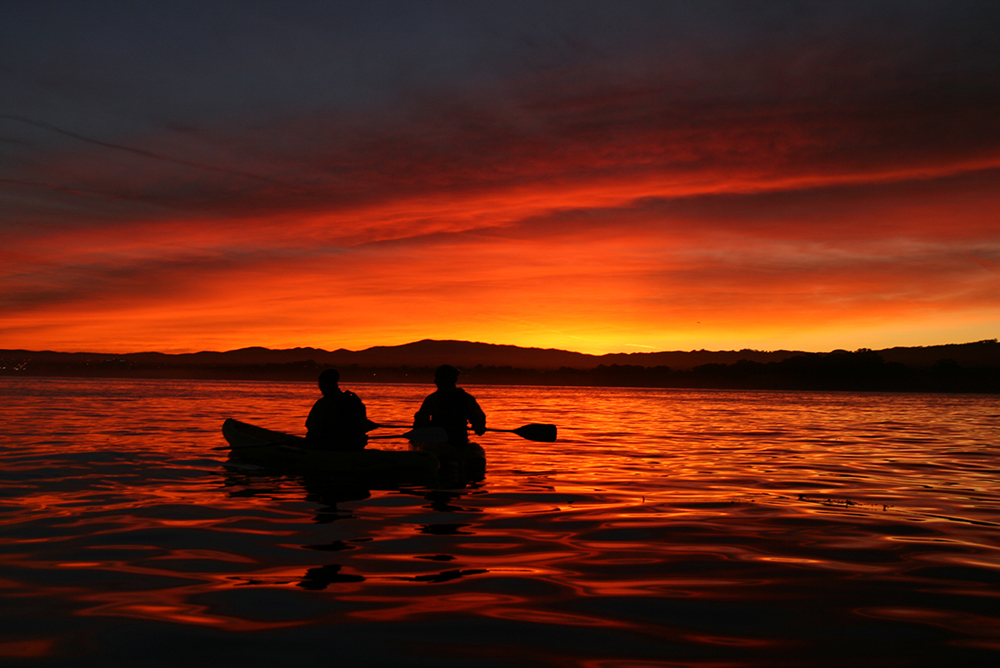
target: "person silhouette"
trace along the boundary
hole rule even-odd
[[[444,428],[452,445],[461,447],[468,444],[468,427],[470,423],[477,436],[486,432],[486,416],[474,397],[463,389],[457,387],[457,380],[460,373],[457,368],[446,364],[436,369],[434,381],[438,389],[425,398],[419,411],[415,414],[414,427],[439,427]]]
[[[314,449],[341,451],[354,451],[364,449],[367,444],[367,432],[376,426],[368,420],[365,405],[357,395],[350,391],[339,389],[339,371],[331,368],[323,371],[319,376],[318,384],[323,396],[315,402],[306,420],[306,447]]]

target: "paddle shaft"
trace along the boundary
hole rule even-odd
[[[380,436],[368,436],[368,439],[391,439],[404,438],[412,440],[427,442],[447,442],[447,434],[443,429],[437,428],[416,428],[401,434],[397,434]],[[249,448],[270,447],[284,445],[292,445],[298,447],[303,447],[299,444],[294,442],[291,443],[287,442],[276,441],[272,442],[234,445],[217,447],[212,449],[219,450],[231,450]]]
[[[447,441],[447,433],[444,429],[435,427],[428,427],[426,428],[415,428],[401,434],[382,436],[368,436],[369,439],[380,439],[405,438],[416,441],[435,442],[443,442]]]
[[[530,424],[514,429],[486,428],[486,431],[513,433],[525,439],[540,442],[555,442],[557,433],[557,426],[550,424]],[[377,427],[398,428],[407,428],[403,425],[388,425],[378,424]]]

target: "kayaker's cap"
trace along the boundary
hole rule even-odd
[[[336,392],[339,388],[339,372],[335,369],[331,368],[323,371],[320,375],[318,380],[319,388],[324,395],[328,395]]]
[[[455,384],[461,372],[456,368],[448,364],[439,366],[435,373],[435,383],[444,384]]]

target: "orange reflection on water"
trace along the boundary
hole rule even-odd
[[[38,457],[32,479],[0,470],[26,491],[8,494],[2,565],[12,607],[29,595],[60,601],[69,614],[86,616],[88,628],[116,628],[124,617],[153,622],[133,625],[164,636],[183,626],[229,639],[229,632],[311,626],[325,635],[331,627],[375,630],[380,622],[470,621],[496,632],[488,641],[503,646],[513,623],[544,624],[544,637],[603,638],[608,655],[587,665],[656,665],[649,653],[614,659],[637,633],[709,657],[731,657],[769,645],[775,625],[792,616],[815,629],[829,619],[857,634],[856,616],[896,637],[916,623],[948,630],[948,643],[986,643],[997,636],[984,607],[995,583],[995,401],[935,397],[709,392],[583,388],[470,387],[496,428],[514,428],[534,421],[559,424],[560,441],[544,444],[494,432],[477,439],[488,452],[486,479],[446,489],[355,490],[315,484],[301,477],[238,469],[225,459],[219,427],[227,416],[298,433],[317,391],[311,383],[94,382],[92,393],[69,381],[44,381],[31,423],[58,423],[60,437],[39,433],[16,457]],[[429,387],[352,384],[376,420],[401,423],[411,416]],[[958,410],[980,425],[938,433],[941,414],[956,423]],[[58,651],[40,641],[0,646],[0,653]],[[60,383],[76,393],[52,401],[50,389]],[[932,616],[898,614],[906,610],[939,610]],[[74,408],[53,418],[45,407]],[[25,402],[23,385],[13,397],[7,400]]]
[[[31,640],[0,641],[0,657],[27,659],[31,659],[54,655],[55,653],[56,639],[35,639]]]
[[[64,563],[60,563],[52,564],[56,567],[65,568],[95,568],[104,565],[100,562],[65,562]]]
[[[384,607],[379,609],[348,612],[350,616],[369,620],[386,621],[401,621],[436,614],[450,614],[458,612],[480,611],[485,608],[491,608],[501,604],[508,605],[527,604],[530,598],[492,593],[476,592],[478,593],[463,593],[430,597],[409,597],[391,598],[380,596],[342,596],[341,599],[362,603],[374,603],[380,605],[395,602],[403,603],[394,607]]]
[[[172,550],[166,554],[148,557],[147,561],[162,560],[179,560],[183,561],[200,560],[254,564],[256,560],[248,556],[228,553],[215,550],[197,549],[188,549],[186,550]]]
[[[734,579],[728,580],[722,579],[664,578],[662,579],[628,579],[597,581],[578,580],[574,585],[580,596],[612,596],[635,597],[663,596],[700,597],[732,597],[731,588],[743,587],[761,583]]]
[[[294,626],[304,623],[300,621],[270,622],[255,621],[231,616],[211,613],[208,606],[189,603],[184,600],[196,592],[181,590],[159,590],[151,592],[125,592],[94,594],[80,597],[83,601],[110,601],[76,613],[83,616],[115,616],[166,622],[221,628],[234,631],[256,631]]]
[[[572,626],[577,627],[612,627],[616,626],[623,627],[627,624],[603,618],[590,617],[582,615],[556,612],[548,610],[541,610],[536,607],[502,607],[500,608],[487,608],[479,612],[484,615],[495,618],[515,621]]]
[[[684,638],[700,643],[705,643],[728,646],[741,647],[762,647],[775,644],[776,641],[744,638],[715,636],[701,634],[699,635],[685,635]]]

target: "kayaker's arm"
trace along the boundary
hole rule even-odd
[[[431,424],[431,417],[435,412],[437,405],[437,393],[435,392],[425,398],[420,408],[414,417],[414,427],[429,427]]]
[[[483,435],[486,431],[486,417],[484,412],[474,397],[467,393],[468,405],[468,418],[472,428],[477,435]]]

